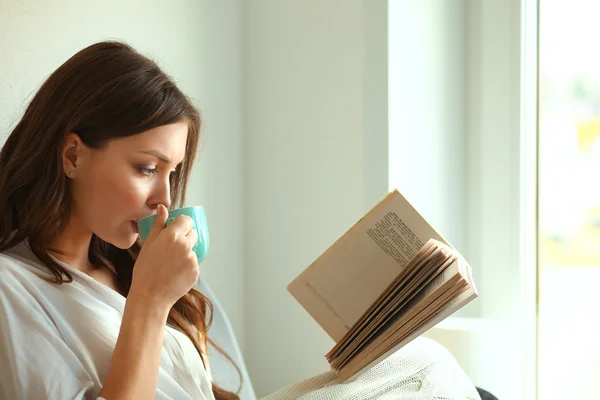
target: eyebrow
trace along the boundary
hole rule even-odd
[[[143,151],[138,151],[138,153],[141,153],[150,155],[155,157],[164,163],[168,164],[170,163],[170,159],[162,153],[156,150],[147,150]]]

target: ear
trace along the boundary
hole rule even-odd
[[[75,133],[71,132],[66,135],[63,141],[63,150],[62,155],[63,169],[66,176],[70,178],[74,178],[77,172],[77,169],[83,164],[86,152],[86,147],[80,137]]]

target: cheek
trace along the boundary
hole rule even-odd
[[[112,180],[111,185],[114,189],[114,197],[115,202],[114,207],[123,212],[138,212],[140,208],[144,205],[148,196],[149,185],[145,183],[143,178],[137,178],[133,176],[122,175]]]
[[[140,209],[144,207],[149,190],[149,186],[144,178],[135,176],[135,172],[130,171],[126,168],[105,168],[92,170],[85,178],[78,189],[79,198],[83,203],[79,202],[83,212],[94,214],[87,216],[95,220],[94,224],[111,221],[111,223],[124,218],[134,218],[140,213]]]

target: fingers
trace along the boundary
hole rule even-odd
[[[186,215],[178,215],[173,221],[168,228],[169,229],[186,237],[190,232],[194,230],[194,222],[192,218]]]
[[[188,234],[186,237],[187,240],[189,245],[189,248],[191,251],[198,241],[198,234],[196,230],[194,229],[192,229]]]
[[[150,232],[146,241],[152,242],[161,231],[165,229],[166,223],[168,216],[168,212],[165,206],[160,203],[157,208],[157,214],[153,224]]]

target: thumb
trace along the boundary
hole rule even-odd
[[[145,242],[152,242],[161,231],[166,228],[166,223],[168,216],[168,211],[164,205],[159,204],[157,208],[157,214],[149,234]]]

